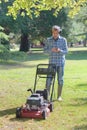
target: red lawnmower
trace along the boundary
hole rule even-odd
[[[19,118],[23,117],[26,118],[39,118],[46,119],[49,114],[49,113],[53,111],[53,105],[52,100],[54,89],[55,76],[56,72],[56,68],[54,64],[41,64],[37,65],[37,67],[35,80],[33,92],[31,89],[26,90],[29,91],[31,91],[32,95],[27,98],[26,103],[22,106],[17,108],[16,111],[16,117]],[[36,90],[37,82],[38,78],[50,78],[50,75],[53,79],[51,84],[51,88],[50,99],[48,97],[48,92],[46,88],[43,90]]]

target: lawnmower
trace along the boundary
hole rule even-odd
[[[53,103],[52,99],[54,90],[54,84],[55,80],[56,68],[54,64],[38,64],[37,66],[35,80],[34,87],[33,91],[32,89],[28,89],[27,91],[31,91],[32,95],[31,93],[31,96],[28,97],[25,104],[20,107],[19,106],[16,110],[16,118],[22,118],[20,117],[29,118],[39,118],[46,119],[50,113],[51,112],[53,111]],[[50,96],[51,97],[49,97],[47,88],[46,88],[43,90],[36,90],[37,84],[38,79],[41,78],[50,78],[51,75],[52,79],[51,88]]]

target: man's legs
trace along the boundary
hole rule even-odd
[[[64,70],[64,65],[63,67],[59,66],[57,68],[57,73],[58,85],[58,98],[60,98],[62,93],[63,84],[64,80],[63,82]]]
[[[51,74],[50,75],[47,75],[47,79],[46,79],[46,88],[47,88],[49,96],[50,95],[50,89],[53,82],[52,80],[53,80],[53,76]],[[55,71],[56,71],[56,66],[50,66],[48,67],[49,69],[55,69]],[[56,73],[56,72],[55,72]]]
[[[50,89],[52,81],[52,75],[49,75],[46,80],[46,86],[49,96],[50,94]]]

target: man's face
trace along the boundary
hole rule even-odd
[[[54,39],[57,39],[59,35],[59,34],[58,30],[52,30],[52,35]]]

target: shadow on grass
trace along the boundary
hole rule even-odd
[[[14,122],[12,121],[16,122],[14,121],[22,122],[29,121],[27,120],[32,121],[32,120],[35,121],[43,121],[43,119],[31,118],[19,118],[13,117],[15,118],[10,118],[10,121]]]
[[[76,51],[71,51],[66,55],[66,59],[69,60],[87,60],[87,50],[78,50]]]
[[[38,62],[35,66],[35,64],[29,64],[31,65],[27,64],[26,64],[18,62],[3,62],[5,63],[1,63],[1,66],[0,69],[3,70],[7,69],[6,70],[13,69],[17,68],[15,69],[20,68],[33,68],[37,66]]]
[[[19,52],[12,52],[10,59],[6,60],[0,60],[0,62],[1,68],[0,66],[1,69],[5,69],[6,67],[6,69],[17,68],[32,68],[37,66],[35,65],[37,65],[39,60],[42,60],[44,64],[44,60],[47,59],[47,55],[45,54],[42,53],[44,52],[38,53],[39,52],[35,53],[28,54],[24,53],[22,54]],[[31,63],[31,61],[36,61],[33,63]],[[27,62],[28,60],[28,64]]]
[[[29,118],[16,118],[16,112],[16,108],[10,108],[12,109],[1,110],[0,113],[0,117],[4,117],[2,116],[9,117],[7,116],[15,114],[15,116],[14,117],[9,119],[9,120],[13,122],[13,121],[17,121],[22,122],[29,120],[42,121],[44,119],[40,119],[36,118],[35,119]]]
[[[16,112],[16,108],[10,108],[12,109],[0,110],[0,117],[7,116],[15,113]]]
[[[84,84],[78,84],[78,87],[87,87],[87,83],[82,83]]]
[[[25,122],[29,120],[33,120],[29,118],[16,118],[16,115],[14,118],[10,118],[10,121],[13,122],[17,121],[20,122]]]
[[[83,125],[79,126],[76,126],[72,129],[75,130],[87,130],[87,125]]]
[[[77,107],[82,106],[84,105],[85,107],[87,104],[87,97],[85,98],[77,98],[72,100],[72,104],[68,104],[71,106],[79,106]]]
[[[22,52],[24,54],[22,54],[19,52],[13,52],[12,54],[11,52],[11,56],[10,59],[16,61],[24,62],[29,61],[34,61],[43,60],[47,58],[47,54],[46,54],[42,52],[35,52],[27,54]],[[19,55],[18,56],[18,54],[19,54]]]

